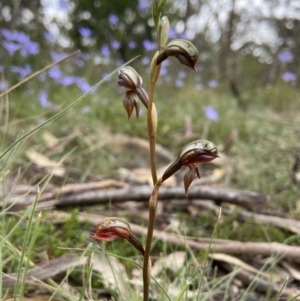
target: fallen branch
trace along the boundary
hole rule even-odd
[[[148,201],[152,191],[152,187],[144,185],[135,187],[129,186],[128,188],[112,190],[92,191],[78,195],[73,195],[63,198],[58,199],[55,204],[56,207],[62,207],[72,205],[93,205],[101,203],[114,202],[123,202],[128,200],[141,201]],[[189,199],[208,199],[220,202],[226,202],[242,206],[249,207],[260,205],[266,201],[266,196],[258,193],[226,189],[208,186],[201,186],[197,187],[193,186],[190,190],[188,195]],[[186,199],[186,196],[183,187],[161,187],[159,194],[159,200],[182,199]]]
[[[296,234],[300,234],[300,223],[298,220],[285,218],[280,217],[271,215],[258,214],[244,210],[239,210],[237,218],[243,221],[247,221],[252,220],[265,225],[272,225],[279,228],[289,231]],[[205,201],[197,200],[192,202],[192,205],[201,207],[206,209],[213,210],[217,215],[219,211],[219,207],[211,202]],[[229,215],[234,213],[234,211],[229,209],[223,208],[222,213]]]
[[[71,206],[89,206],[98,204],[131,201],[148,201],[153,188],[147,185],[139,186],[129,186],[125,188],[85,191],[84,186],[87,184],[77,184],[77,186],[82,185],[82,193],[78,187],[77,189],[77,193],[72,195],[60,196],[56,199],[49,199],[49,195],[45,196],[41,195],[41,199],[43,202],[39,201],[37,208],[41,210],[50,209],[54,207],[61,208]],[[220,203],[224,202],[233,204],[248,208],[255,208],[260,206],[267,201],[267,196],[255,192],[243,191],[207,186],[193,186],[189,192],[189,199],[208,199]],[[186,199],[185,193],[183,187],[162,187],[159,194],[159,201],[165,201],[175,199]],[[32,196],[23,200],[22,199],[11,209],[13,210],[18,210],[28,206],[31,204],[34,198]]]
[[[267,292],[271,289],[274,295],[280,292],[282,293],[281,294],[281,298],[287,300],[290,298],[294,298],[290,300],[300,300],[300,291],[295,288],[293,288],[285,287],[283,291],[281,292],[282,286],[269,280],[264,279],[254,274],[249,272],[242,269],[238,269],[235,273],[236,278],[240,279],[245,285],[246,287],[250,285],[254,285],[252,286],[258,291],[262,293],[266,293]],[[232,266],[229,264],[225,262],[221,264],[223,268],[230,272],[234,270]]]
[[[39,264],[34,267],[29,269],[26,276],[26,282],[36,282],[36,279],[41,280],[52,277],[72,267],[83,265],[87,260],[87,258],[82,256],[66,255],[67,256],[60,257],[52,260],[48,262]],[[3,272],[2,277],[2,287],[5,288],[13,287],[16,283],[17,273],[4,274]],[[23,276],[21,273],[21,280]]]
[[[157,230],[154,230],[153,237],[163,241],[177,246],[184,247],[188,246],[193,249],[198,250],[210,250],[210,252],[219,253],[224,253],[232,255],[249,255],[253,256],[260,255],[265,257],[274,256],[279,256],[283,258],[288,258],[299,262],[300,247],[287,245],[275,242],[268,243],[260,242],[246,242],[212,239],[211,243],[209,239],[187,237]],[[77,218],[80,222],[88,221],[95,227],[105,217],[84,213],[80,213]],[[133,224],[129,224],[134,234],[141,236],[147,234],[147,228]],[[52,213],[51,222],[55,222],[53,218],[54,217],[62,221],[64,219],[70,217],[70,214],[58,211]]]

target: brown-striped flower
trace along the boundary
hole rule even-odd
[[[123,100],[124,106],[126,110],[129,117],[131,115],[133,108],[139,109],[138,102],[136,96],[142,101],[146,108],[148,108],[148,96],[142,85],[143,85],[143,81],[140,75],[136,71],[135,69],[129,66],[125,66],[119,70],[119,74],[118,85],[128,90],[125,95]],[[139,115],[137,109],[137,117]]]
[[[197,175],[200,179],[200,173],[198,168],[199,164],[205,163],[213,160],[218,157],[218,152],[216,146],[212,142],[205,140],[196,140],[186,145],[181,151],[178,157],[169,167],[164,173],[162,177],[162,181],[164,181],[174,174],[176,172],[183,166],[190,167],[184,177],[184,182],[185,192],[187,196],[189,186]]]
[[[196,71],[197,70],[195,66],[197,62],[198,58],[198,51],[197,49],[190,41],[182,39],[175,39],[171,41],[170,41],[162,52],[161,52],[157,58],[157,66],[170,56],[174,56],[178,59],[180,63],[187,66],[192,69]]]
[[[121,219],[113,217],[109,218],[104,219],[97,225],[96,232],[92,234],[92,237],[99,240],[108,241],[112,241],[119,238],[127,239],[132,245],[144,255],[144,249],[143,247],[139,241],[133,234],[131,230],[130,225],[125,221]]]

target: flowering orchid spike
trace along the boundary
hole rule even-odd
[[[134,247],[144,255],[144,249],[138,239],[134,236],[132,232],[129,224],[123,220],[118,218],[110,217],[112,218],[106,218],[101,221],[97,226],[96,231],[92,236],[94,238],[100,240],[107,241],[111,241],[116,239],[119,238],[127,239]]]
[[[197,71],[196,67],[195,66],[197,62],[198,58],[198,51],[197,49],[190,41],[182,39],[175,39],[171,41],[170,41],[163,51],[160,54],[157,58],[157,65],[161,64],[162,62],[170,56],[174,56],[178,59],[180,63],[187,66],[196,71]]]
[[[181,151],[178,157],[169,167],[164,173],[162,177],[162,181],[164,181],[174,174],[176,172],[183,166],[189,167],[189,171],[185,174],[184,181],[185,191],[187,195],[189,187],[193,180],[196,174],[200,179],[200,173],[198,167],[199,164],[205,163],[213,160],[218,157],[218,152],[216,146],[212,142],[205,140],[196,140],[186,145]]]

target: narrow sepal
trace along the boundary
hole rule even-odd
[[[184,183],[185,193],[187,197],[188,195],[188,191],[189,187],[193,181],[195,177],[196,171],[195,173],[195,169],[194,167],[190,167],[188,171],[186,173],[184,177]]]
[[[136,115],[138,119],[140,107],[138,97],[135,91],[132,91],[128,90],[124,95],[123,100],[123,104],[128,116],[128,120],[129,119],[132,113],[134,108],[136,109]]]

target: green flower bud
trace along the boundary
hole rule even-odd
[[[159,25],[158,38],[160,46],[160,49],[163,50],[166,46],[168,40],[169,30],[169,21],[167,17],[165,16],[163,16],[160,20]]]
[[[161,13],[168,0],[153,0],[152,9],[152,13],[156,30],[158,29],[159,20],[160,20]]]
[[[187,66],[196,71],[197,70],[195,66],[197,62],[198,58],[198,51],[196,47],[189,41],[181,39],[174,39],[168,43],[163,52],[161,52],[157,59],[156,63],[158,65],[170,56],[174,56],[178,59],[180,63]]]

